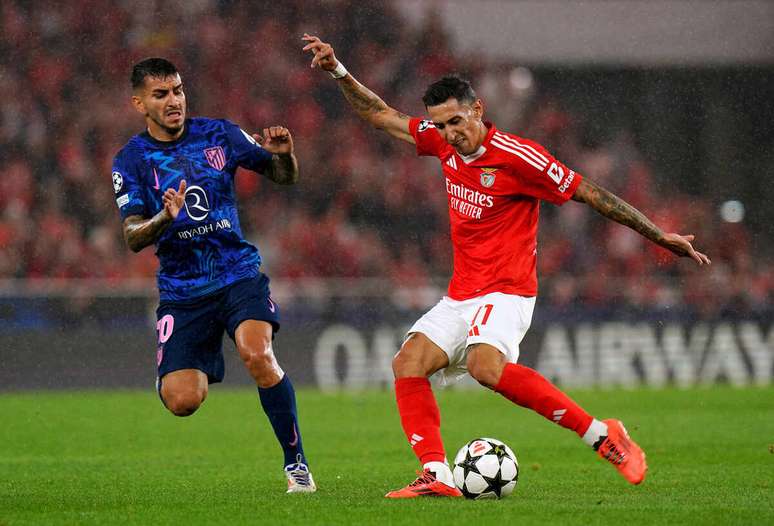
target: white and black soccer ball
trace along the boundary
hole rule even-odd
[[[479,438],[471,441],[461,448],[454,459],[453,475],[456,486],[467,499],[498,499],[509,495],[517,484],[519,471],[517,459],[513,451],[505,444],[498,440],[490,438]]]

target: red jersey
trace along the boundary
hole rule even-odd
[[[494,292],[534,297],[537,293],[536,259],[539,201],[544,199],[560,206],[572,197],[583,177],[558,161],[539,144],[496,129],[492,123],[486,123],[488,133],[479,150],[469,156],[462,156],[444,140],[430,121],[412,118],[408,127],[416,143],[419,156],[436,156],[441,161],[448,200],[453,250],[453,275],[448,288],[448,296],[455,300],[463,300]]]

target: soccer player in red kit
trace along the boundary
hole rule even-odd
[[[447,296],[415,323],[392,363],[397,403],[404,431],[423,468],[418,478],[404,488],[387,493],[389,498],[410,498],[420,496],[460,496],[447,463],[440,433],[440,414],[428,377],[440,370],[443,381],[451,381],[466,373],[488,388],[570,430],[614,466],[632,484],[643,482],[647,468],[645,455],[618,420],[597,420],[537,372],[517,363],[520,343],[530,325],[537,292],[536,264],[539,200],[561,205],[570,199],[585,203],[603,215],[630,228],[677,255],[691,257],[701,266],[711,261],[691,245],[694,236],[663,232],[638,210],[560,162],[538,144],[501,130],[483,119],[483,105],[467,81],[449,76],[430,85],[423,98],[430,120],[409,117],[391,108],[354,78],[336,58],[332,47],[315,36],[304,35],[305,49],[315,54],[311,64],[329,72],[354,110],[375,127],[416,146],[418,155],[437,156],[442,166],[449,206],[454,269]]]

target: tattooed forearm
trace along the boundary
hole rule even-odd
[[[573,197],[575,201],[585,202],[602,215],[631,228],[650,240],[658,244],[662,244],[664,240],[664,232],[638,210],[620,198],[589,180],[584,178]]]
[[[138,215],[128,216],[124,222],[123,230],[126,243],[133,252],[138,252],[147,246],[154,244],[167,227],[170,225],[173,219],[165,208],[149,220]]]
[[[265,173],[266,177],[276,183],[284,185],[293,185],[299,180],[299,170],[297,160],[294,154],[290,154],[274,154],[269,168]]]
[[[360,83],[352,76],[349,75],[338,83],[340,88],[348,102],[363,119],[371,121],[370,117],[374,114],[387,111],[389,109],[386,103],[382,99]]]
[[[377,95],[356,80],[353,75],[349,74],[338,81],[339,87],[350,105],[359,115],[363,119],[376,128],[385,131],[391,135],[402,140],[413,144],[415,141],[409,130],[410,117],[390,107]]]

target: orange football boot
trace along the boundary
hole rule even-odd
[[[597,450],[599,456],[613,464],[620,473],[632,484],[639,484],[644,480],[647,470],[646,455],[642,450],[629,436],[621,421],[614,419],[603,420],[608,428],[608,435]]]
[[[455,487],[451,487],[437,480],[435,474],[427,468],[422,471],[417,471],[418,478],[407,486],[401,489],[389,492],[385,496],[388,498],[414,498],[424,496],[462,497],[461,491]]]

